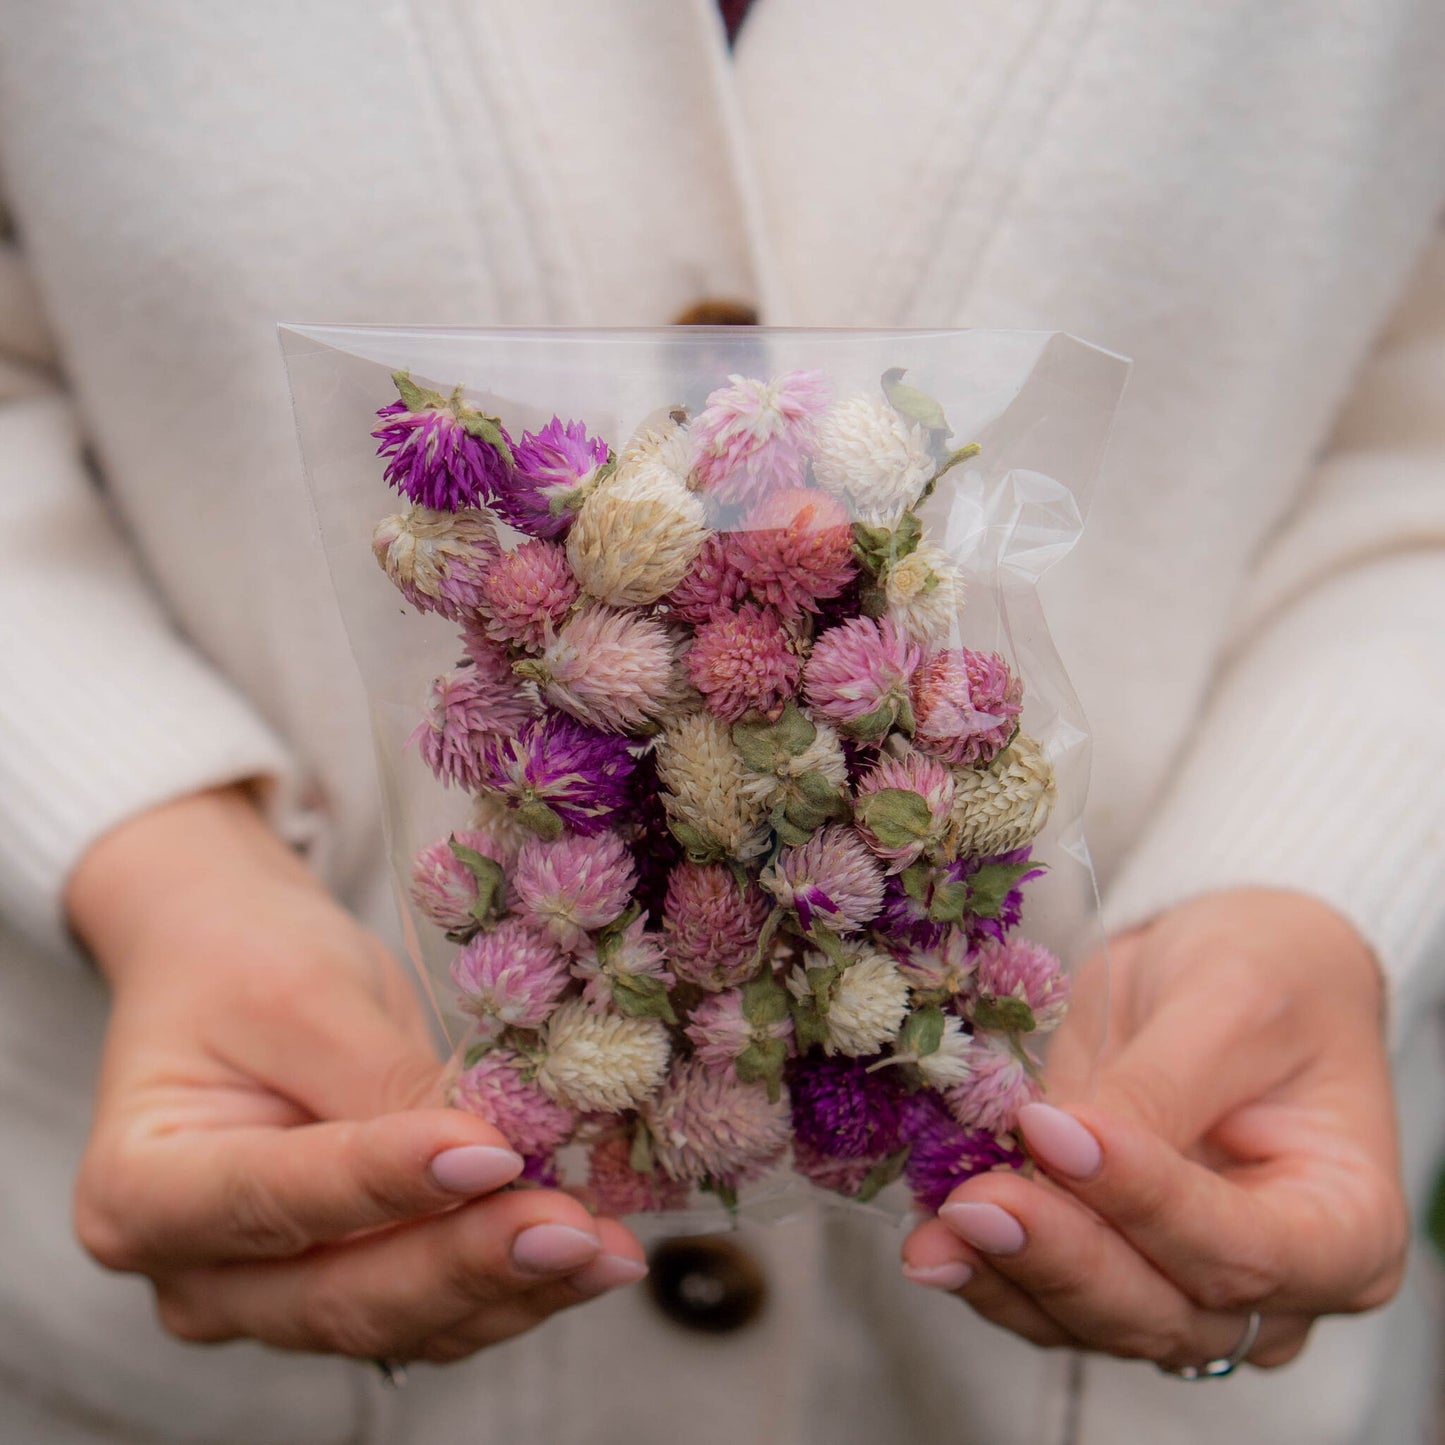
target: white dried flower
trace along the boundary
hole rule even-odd
[[[618,471],[624,475],[644,463],[658,463],[680,478],[686,478],[690,467],[691,445],[688,426],[670,413],[664,416],[644,421],[622,449],[618,459]]]
[[[437,612],[456,621],[477,609],[482,577],[501,552],[491,515],[479,509],[463,509],[452,513],[414,504],[407,511],[384,518],[373,531],[372,552],[389,578],[418,611]]]
[[[834,787],[844,787],[848,781],[847,762],[837,730],[825,721],[813,720],[817,730],[814,739],[800,754],[782,760],[773,771],[761,774],[750,774],[744,786],[749,797],[760,802],[766,812],[785,798],[788,782],[812,771],[820,772]]]
[[[963,583],[959,569],[945,549],[924,540],[906,557],[888,568],[884,581],[886,615],[914,640],[923,643],[947,641],[963,602]]]
[[[505,799],[494,793],[479,793],[471,801],[469,827],[487,831],[507,853],[508,863],[514,860],[523,843],[536,834],[518,821],[516,812],[509,807]]]
[[[575,999],[561,1005],[549,1018],[545,1032],[546,1055],[538,1070],[537,1081],[551,1098],[576,1110],[616,1112],[639,1106],[657,1090],[667,1071],[671,1046],[665,1026],[657,1019],[596,1012],[586,999]]]
[[[969,1078],[973,1070],[974,1052],[974,1037],[965,1032],[960,1018],[952,1014],[945,1014],[943,1035],[936,1050],[913,1060],[922,1072],[928,1084],[937,1089],[943,1089]]]
[[[878,950],[865,946],[844,950],[849,961],[834,986],[823,1020],[829,1030],[824,1052],[862,1058],[879,1052],[883,1046],[897,1037],[909,1010],[909,986],[891,957]],[[830,966],[828,958],[820,953],[810,953],[788,978],[787,987],[796,998],[807,998],[813,991],[813,981],[807,975]]]
[[[891,525],[900,513],[915,501],[937,468],[929,449],[929,433],[922,425],[905,421],[882,396],[859,394],[835,404],[820,421],[812,467],[818,485],[847,502],[858,519],[874,525]]]
[[[691,854],[731,858],[743,861],[756,857],[767,848],[767,803],[749,792],[748,784],[753,776],[733,743],[728,724],[705,710],[672,720],[663,729],[656,743],[657,772],[664,789],[662,800],[674,829]]]
[[[1037,836],[1047,823],[1057,793],[1054,771],[1038,740],[1020,732],[1006,749],[997,754],[985,768],[955,770],[955,799],[950,818],[953,846],[959,856],[978,857],[1008,852],[1021,847]]]

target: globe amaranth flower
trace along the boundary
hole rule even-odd
[[[976,964],[973,944],[966,931],[955,927],[946,927],[937,943],[930,947],[905,946],[897,951],[900,970],[915,991],[935,991],[954,996],[969,993],[973,987]]]
[[[676,980],[666,966],[667,961],[662,936],[646,930],[646,916],[638,916],[614,937],[584,938],[577,947],[572,966],[574,976],[585,981],[583,997],[597,1009],[602,1010],[614,1002],[617,993],[646,981],[670,990]]]
[[[571,1111],[549,1097],[539,1085],[528,1078],[526,1061],[512,1050],[499,1048],[491,1049],[456,1078],[448,1102],[491,1123],[516,1151],[526,1156],[545,1155],[569,1136],[576,1122]]]
[[[1003,1133],[1015,1130],[1019,1108],[1041,1097],[1042,1091],[1021,1058],[1004,1038],[990,1034],[979,1034],[972,1039],[969,1072],[963,1080],[947,1088],[944,1093],[946,1104],[954,1119],[965,1127]]]
[[[545,1054],[537,1072],[537,1080],[550,1096],[578,1110],[618,1112],[641,1105],[656,1092],[666,1074],[671,1046],[665,1026],[655,1018],[625,1016],[614,1012],[597,1012],[585,998],[565,1002],[553,1012],[545,1028]]]
[[[738,1058],[754,1045],[780,1039],[791,1052],[795,1029],[791,1017],[756,1025],[744,1013],[742,990],[731,989],[724,992],[711,994],[694,1007],[685,1031],[694,1046],[695,1057],[712,1070],[736,1077],[735,1064]]]
[[[691,426],[693,473],[700,487],[721,502],[749,502],[772,491],[800,486],[804,479],[808,455],[814,443],[817,420],[829,403],[831,391],[821,372],[793,371],[766,381],[731,374],[728,385],[713,392]]]
[[[664,908],[663,928],[668,958],[678,978],[712,992],[731,988],[749,980],[757,970],[756,955],[762,928],[772,906],[766,895],[751,882],[744,888],[725,865],[682,862],[671,870]]]
[[[498,829],[470,828],[437,840],[420,850],[413,860],[410,893],[413,902],[432,923],[445,932],[464,931],[479,922],[474,912],[479,900],[478,880],[475,874],[457,855],[452,846],[453,842],[495,862],[505,872],[515,858],[516,848],[511,839]]]
[[[947,641],[962,607],[964,591],[960,570],[944,549],[929,541],[920,541],[913,552],[888,567],[883,580],[885,615],[912,639],[922,644],[934,644]]]
[[[1020,732],[1011,744],[980,769],[958,769],[955,775],[955,800],[951,816],[953,848],[960,854],[971,856],[993,855],[1015,850],[1032,841],[1045,827],[1057,794],[1054,771],[1038,740]]]
[[[373,554],[387,576],[417,611],[437,613],[459,621],[478,606],[485,580],[501,554],[493,522],[485,512],[471,508],[452,513],[415,505],[403,513],[389,516],[377,524],[372,537]]]
[[[799,846],[782,849],[776,861],[764,869],[759,882],[783,905],[793,910],[806,930],[818,925],[843,933],[858,931],[878,914],[883,902],[884,880],[882,870],[864,843],[850,827],[830,823]]]
[[[909,988],[895,961],[882,951],[867,947],[848,951],[848,963],[832,987],[829,1005],[822,1017],[828,1033],[823,1045],[826,1054],[840,1053],[852,1057],[873,1056],[897,1037],[909,1010]],[[830,966],[825,955],[813,953],[788,977],[788,989],[801,999],[816,993],[811,975]]]
[[[567,539],[568,560],[585,593],[619,608],[649,605],[677,587],[696,560],[707,534],[703,505],[675,472],[656,460],[642,460],[630,468],[619,467],[616,473],[591,492],[582,504]]]
[[[887,873],[896,874],[942,843],[948,831],[955,794],[954,780],[948,768],[936,759],[910,749],[899,756],[883,755],[862,777],[856,791],[855,813],[857,830],[874,853],[888,863]]]
[[[884,902],[878,918],[878,927],[897,941],[922,950],[937,948],[955,925],[965,932],[972,947],[985,938],[1002,938],[1020,921],[1023,904],[1022,884],[1042,875],[1043,868],[1032,869],[1013,879],[987,915],[968,905],[972,894],[970,880],[983,869],[995,864],[1014,864],[1028,861],[1027,848],[989,858],[961,858],[940,865],[919,865],[887,880]],[[938,907],[959,884],[969,891],[959,912]],[[941,911],[947,916],[934,918]]]
[[[727,721],[736,721],[753,711],[775,721],[797,687],[803,664],[778,616],[770,609],[746,603],[733,613],[721,612],[699,628],[684,660],[690,681],[702,694],[710,711]]]
[[[814,489],[791,489],[763,497],[747,513],[743,528],[732,535],[732,550],[737,565],[755,597],[770,604],[784,617],[796,619],[807,613],[817,613],[826,600],[838,597],[857,574],[852,528],[845,508],[837,499]]]
[[[746,862],[765,851],[768,843],[767,808],[746,789],[750,773],[733,742],[729,726],[710,712],[702,711],[668,721],[656,741],[656,766],[671,827],[691,855],[713,861],[728,858]]]
[[[515,528],[537,538],[556,538],[566,531],[601,468],[609,458],[605,442],[588,436],[583,423],[554,417],[537,433],[525,432],[514,450],[514,469],[496,488],[493,504],[500,515]]]
[[[961,648],[937,651],[924,659],[913,676],[912,689],[915,743],[923,749],[959,766],[988,763],[1010,741],[1022,709],[1022,686],[1000,655]]]
[[[666,598],[667,603],[678,616],[695,625],[704,624],[718,612],[735,610],[748,595],[748,583],[738,565],[735,533],[709,532],[691,568]]]
[[[848,784],[849,775],[846,757],[837,730],[825,721],[811,719],[816,729],[815,737],[801,753],[779,759],[772,771],[752,773],[745,786],[749,794],[759,800],[769,811],[777,804],[786,800],[792,787],[805,773],[814,772],[821,774],[830,785],[841,790]]]
[[[871,1160],[896,1150],[902,1142],[904,1094],[895,1070],[870,1071],[873,1059],[811,1055],[792,1061],[787,1072],[795,1146],[803,1145],[827,1157]]]
[[[478,615],[472,625],[492,642],[538,652],[569,613],[581,592],[560,544],[540,539],[527,540],[511,552],[499,552],[478,580],[474,607]]]
[[[557,945],[522,919],[513,917],[478,935],[462,948],[452,963],[451,977],[458,991],[458,1004],[464,1011],[492,1024],[494,1033],[500,1033],[502,1025],[534,1030],[546,1020],[570,982],[567,960]]]
[[[795,1135],[792,1148],[792,1165],[795,1172],[816,1186],[849,1198],[856,1197],[876,1165],[882,1162],[884,1156],[868,1157],[858,1159],[834,1157],[821,1153]]]
[[[921,659],[921,649],[890,621],[860,616],[828,629],[818,637],[804,671],[804,692],[812,708],[847,733],[867,741],[879,741],[895,724],[907,732],[914,726],[909,686]]]
[[[742,1083],[713,1072],[697,1059],[676,1061],[658,1092],[642,1107],[641,1114],[651,1134],[656,1165],[670,1178],[688,1182],[710,1181],[733,1186],[755,1178],[782,1154],[788,1139],[788,1108],[785,1097],[772,1103],[764,1086]]]
[[[1016,999],[1027,1005],[1033,1016],[1035,1029],[1040,1032],[1050,1031],[1061,1022],[1068,1008],[1070,981],[1057,957],[1042,945],[1023,939],[990,939],[982,940],[977,950],[974,989],[977,999],[996,1005],[1003,999]]]
[[[536,680],[546,701],[586,723],[607,732],[634,733],[652,729],[660,719],[684,706],[690,693],[677,660],[677,641],[663,621],[639,612],[590,603],[574,615],[547,644],[539,658],[516,664],[519,674]]]
[[[514,737],[532,721],[536,710],[534,701],[513,672],[504,652],[477,648],[471,663],[440,676],[432,684],[425,717],[408,738],[444,785],[456,784],[469,791],[477,790],[485,769],[483,756],[488,744]]]
[[[1003,1165],[1019,1169],[1026,1161],[1021,1151],[1004,1143],[987,1130],[966,1128],[955,1121],[935,1094],[924,1090],[910,1100],[905,1127],[911,1147],[904,1172],[919,1208],[934,1213],[945,1203],[953,1190],[967,1179]]]
[[[402,397],[375,413],[382,424],[371,433],[379,443],[377,455],[388,459],[384,474],[388,484],[417,503],[440,511],[454,512],[493,497],[504,482],[513,462],[510,439],[499,421],[466,404],[459,385],[448,398],[413,383],[403,372],[393,375]]]
[[[872,525],[892,525],[903,510],[914,503],[936,470],[928,432],[922,425],[904,420],[882,396],[859,394],[835,404],[819,422],[812,472],[818,485],[847,503],[856,518]]]
[[[584,836],[602,832],[628,800],[627,784],[634,763],[624,738],[596,731],[568,717],[553,713],[530,719],[514,737],[493,736],[482,746],[479,787],[505,800],[519,821],[541,836],[555,836],[563,825]]]
[[[688,1186],[670,1178],[659,1170],[644,1174],[632,1168],[630,1143],[626,1136],[620,1134],[598,1141],[590,1147],[588,1159],[587,1201],[598,1213],[614,1217],[637,1213],[683,1209],[686,1205],[689,1192]]]
[[[576,950],[588,931],[603,927],[619,918],[627,908],[636,878],[632,857],[623,841],[612,831],[589,836],[566,834],[550,841],[535,836],[522,845],[509,884],[524,914],[562,948]]]

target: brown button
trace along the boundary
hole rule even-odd
[[[737,1331],[751,1323],[764,1311],[768,1296],[766,1276],[758,1262],[749,1252],[726,1237],[704,1236],[664,1240],[650,1253],[647,1286],[654,1304],[669,1320],[683,1327],[705,1333],[720,1334]]]
[[[756,307],[744,302],[723,298],[703,298],[679,313],[672,324],[679,326],[756,326],[760,317]]]

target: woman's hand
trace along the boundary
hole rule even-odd
[[[92,1132],[76,1193],[76,1227],[83,1244],[103,1265],[151,1277],[163,1323],[184,1340],[215,1341],[244,1336],[295,1349],[446,1362],[524,1331],[557,1310],[644,1275],[641,1247],[627,1231],[554,1190],[495,1192],[516,1176],[523,1162],[491,1126],[463,1112],[434,1106],[441,1072],[411,988],[378,940],[355,924],[265,826],[243,793],[229,789],[158,808],[108,834],[81,862],[67,899],[72,924],[112,983],[114,1002]]]
[[[1382,1027],[1382,986],[1375,960],[1352,928],[1324,904],[1294,893],[1241,889],[1191,901],[1110,946],[1108,1037],[1094,1093],[1074,1092],[1071,1084],[1090,1048],[1088,1018],[1103,997],[1104,971],[1098,959],[1077,980],[1075,1027],[1062,1027],[1048,1071],[1062,1080],[1048,1103],[1026,1106],[1022,1127],[1032,1155],[1046,1175],[1034,1180],[995,1172],[966,1182],[904,1245],[905,1270],[912,1279],[956,1292],[984,1317],[1040,1345],[1082,1348],[1179,1367],[1229,1356],[1244,1335],[1250,1310],[1264,1317],[1249,1362],[1270,1368],[1294,1358],[1319,1315],[1372,1309],[1390,1299],[1402,1277],[1409,1223],[1398,1175],[1392,1093]]]

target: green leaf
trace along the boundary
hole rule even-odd
[[[723,1181],[707,1178],[698,1185],[700,1190],[714,1194],[731,1214],[736,1214],[738,1207],[738,1197],[736,1188],[733,1184]]]
[[[783,1040],[776,1038],[764,1038],[753,1042],[735,1061],[735,1069],[738,1079],[744,1083],[762,1083],[766,1085],[770,1101],[776,1103],[780,1099],[783,1073],[787,1058],[787,1047]]]
[[[985,865],[969,876],[969,911],[981,917],[996,918],[1014,885],[1025,874],[1041,866],[1029,861],[1019,863],[1005,864],[1001,863]]]
[[[911,1143],[888,1155],[873,1166],[865,1177],[855,1197],[858,1202],[865,1203],[870,1202],[885,1188],[899,1178],[903,1171],[912,1148]]]
[[[779,840],[784,846],[799,846],[809,840],[815,831],[817,823],[810,827],[798,825],[788,817],[787,803],[781,802],[772,810],[769,821]]]
[[[817,728],[790,699],[776,723],[758,722],[737,722],[732,729],[732,739],[749,768],[760,773],[776,772],[790,760],[801,755],[812,745],[817,735]]]
[[[463,1057],[463,1069],[469,1069],[473,1067],[490,1051],[491,1045],[486,1043],[477,1043],[468,1048]]]
[[[839,971],[848,966],[851,961],[844,951],[840,939],[833,931],[822,925],[816,925],[808,931],[808,937]],[[809,970],[809,977],[824,971],[816,970]]]
[[[782,1022],[788,1017],[790,995],[776,980],[770,970],[742,986],[741,1008],[744,1017],[755,1029],[764,1029],[771,1025]]]
[[[894,367],[884,371],[881,380],[881,386],[888,401],[901,416],[922,426],[930,432],[938,432],[945,436],[950,435],[952,430],[939,402],[929,394],[902,381],[907,369]]]
[[[562,835],[564,828],[561,817],[549,806],[537,799],[522,805],[516,812],[517,821],[546,841],[553,841]]]
[[[726,850],[716,839],[687,823],[669,817],[669,829],[684,848],[690,861],[704,863],[719,861],[726,856]]]
[[[918,862],[909,866],[899,875],[907,895],[916,902],[928,903],[934,880],[933,870],[927,863]]]
[[[612,998],[621,1013],[630,1017],[659,1017],[672,1025],[678,1022],[665,985],[658,979],[643,974],[612,979],[611,984]]]
[[[977,1027],[992,1031],[1015,1033],[1033,1032],[1037,1026],[1035,1015],[1026,1000],[1010,996],[994,998],[984,998],[977,1001],[968,1011],[970,1019]]]
[[[937,1051],[944,1035],[945,1019],[942,1008],[934,1004],[913,1010],[907,1017],[899,1034],[895,1047],[896,1053],[920,1057],[925,1057]]]
[[[820,808],[838,810],[846,810],[846,799],[841,789],[830,781],[824,773],[815,769],[808,769],[797,776],[793,783],[799,793],[807,800]]]
[[[446,406],[446,398],[440,393],[419,386],[412,380],[409,371],[401,370],[392,373],[392,379],[397,387],[401,399],[409,411],[416,412],[442,408]]]
[[[856,806],[857,817],[873,834],[883,848],[893,850],[907,848],[926,839],[933,829],[933,814],[925,799],[915,791],[896,788],[882,788],[860,799]]]
[[[876,709],[839,725],[844,731],[863,741],[876,742],[882,739],[892,727],[900,712],[900,703],[890,698],[885,700]]]
[[[629,1163],[634,1172],[641,1174],[652,1174],[655,1169],[655,1162],[652,1137],[647,1125],[639,1118],[635,1124],[629,1156]]]
[[[923,524],[915,512],[908,510],[902,514],[893,532],[890,550],[890,561],[896,562],[905,558],[914,552],[922,539],[923,533]]]
[[[876,619],[883,617],[887,611],[887,597],[884,589],[877,587],[868,587],[861,590],[860,607],[862,615]]]
[[[463,407],[458,419],[464,430],[494,449],[503,459],[510,469],[514,464],[514,458],[500,424],[500,420],[469,407]]]
[[[931,921],[941,923],[958,923],[970,912],[970,891],[968,883],[963,881],[951,881],[937,885],[928,906],[928,916]]]
[[[471,873],[476,883],[478,896],[471,913],[478,923],[485,925],[503,912],[505,907],[505,874],[500,863],[462,844],[452,835],[448,841],[449,850]]]
[[[811,996],[802,999],[790,998],[790,1004],[794,1025],[795,1041],[799,1054],[805,1053],[812,1047],[825,1045],[829,1040],[830,1034],[825,1020]]]

